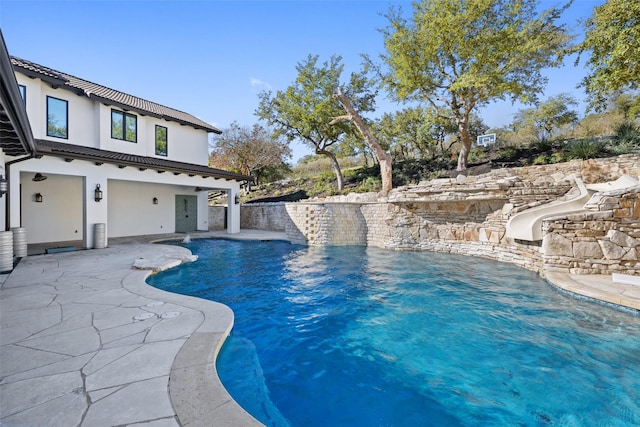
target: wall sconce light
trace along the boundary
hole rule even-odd
[[[103,199],[103,194],[101,190],[100,189],[100,184],[97,184],[94,193],[94,198],[97,203]]]
[[[0,197],[1,197],[8,192],[8,182],[1,174],[0,176]]]
[[[35,201],[35,202],[40,203],[44,202],[43,201],[43,195],[41,193],[37,193],[34,195]]]
[[[153,200],[153,204],[156,205],[160,202],[159,201],[157,197],[154,197]]]
[[[235,195],[234,201],[236,205],[240,204],[240,195],[241,194],[237,193]]]

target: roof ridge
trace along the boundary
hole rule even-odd
[[[25,68],[25,65],[29,67],[33,68],[32,72],[49,76],[63,81],[65,86],[82,91],[88,98],[92,95],[111,102],[121,106],[126,106],[156,115],[166,120],[182,122],[201,129],[211,132],[220,133],[218,129],[200,118],[190,113],[156,102],[115,89],[109,87],[77,76],[32,62],[15,56],[11,56],[11,61],[14,67]],[[92,85],[95,90],[90,90]]]

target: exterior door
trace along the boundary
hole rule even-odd
[[[175,231],[179,233],[185,233],[197,231],[197,196],[175,195]]]

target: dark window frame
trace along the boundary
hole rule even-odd
[[[23,85],[19,84],[18,87],[19,87],[19,91],[23,101],[23,105],[25,106],[26,109],[26,91],[27,89],[25,85]]]
[[[50,137],[60,138],[65,139],[69,139],[69,104],[68,100],[66,100],[46,95],[46,118],[47,124],[46,135]],[[50,106],[50,100],[53,100],[63,102],[65,106],[65,114],[64,135],[54,134],[50,131],[50,116],[49,112]]]
[[[155,125],[155,130],[154,134],[155,140],[155,154],[159,156],[162,156],[167,157],[168,155],[168,128],[164,126],[159,125]],[[164,129],[164,136],[165,142],[164,140],[165,145],[164,152],[163,152],[159,149],[158,142],[159,144],[158,136],[158,132],[160,129]]]
[[[111,138],[114,139],[125,141],[133,143],[137,143],[137,116],[123,111],[111,109]],[[114,135],[114,129],[113,124],[114,114],[121,116],[122,124],[122,135]],[[133,140],[128,138],[127,131],[127,119],[133,119],[135,125],[135,129],[134,136]]]

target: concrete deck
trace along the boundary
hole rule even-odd
[[[109,242],[109,248],[24,257],[11,274],[4,278],[0,293],[0,426],[91,426],[140,425],[160,427],[177,426],[256,426],[261,425],[234,402],[219,381],[215,367],[216,353],[233,326],[233,312],[222,304],[165,292],[146,285],[145,278],[153,271],[162,270],[192,259],[190,251],[177,246],[142,243],[133,237],[125,243]],[[261,233],[258,237],[247,231],[240,238],[274,239],[282,234]],[[227,237],[226,233],[206,233],[197,237]]]
[[[261,425],[235,403],[221,385],[215,369],[215,359],[220,346],[232,328],[233,312],[222,304],[165,292],[146,285],[145,279],[152,271],[164,269],[192,260],[189,251],[178,246],[154,245],[147,242],[162,237],[184,238],[183,234],[109,240],[109,248],[24,257],[10,275],[5,275],[0,294],[0,426],[90,426],[141,425],[158,427],[181,426],[256,426]],[[557,286],[583,295],[640,310],[640,286],[613,283],[610,276],[578,276],[550,273],[547,278]],[[285,240],[283,233],[243,230],[240,234],[231,236],[223,232],[197,233],[191,237],[216,237],[261,240]]]

